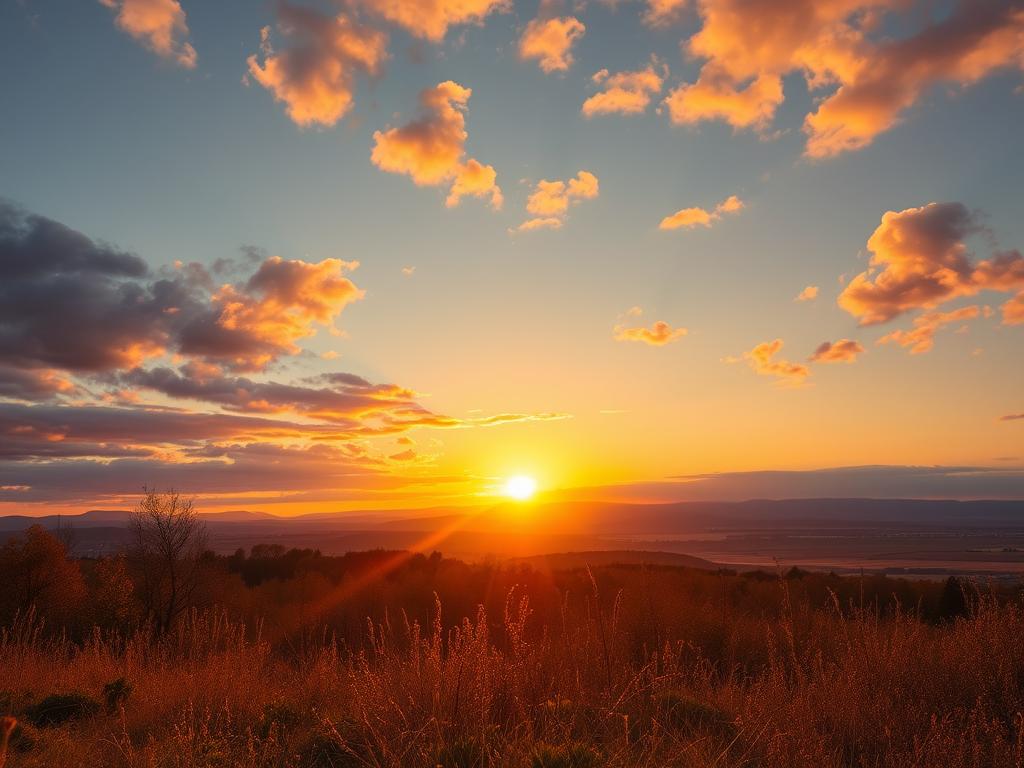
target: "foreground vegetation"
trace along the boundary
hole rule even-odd
[[[53,536],[37,530],[0,552],[0,571],[34,552],[49,583],[36,584],[29,607],[18,600],[19,581],[3,593],[6,628],[0,631],[0,713],[17,717],[6,766],[352,766],[586,768],[601,766],[942,768],[1024,766],[1024,602],[1012,589],[963,589],[964,585],[804,573],[742,574],[647,566],[608,566],[552,572],[540,564],[464,563],[439,557],[380,552],[333,557],[270,546],[231,556],[195,555],[195,587],[173,621],[164,609],[147,613],[144,589],[160,591],[153,572],[129,556],[103,561],[71,561]]]

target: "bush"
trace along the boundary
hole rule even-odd
[[[27,710],[26,715],[29,722],[38,727],[56,726],[72,721],[84,719],[96,715],[101,709],[101,704],[92,698],[80,693],[64,693],[49,695],[40,702]]]
[[[597,768],[602,765],[601,757],[595,750],[582,743],[573,743],[560,746],[544,744],[537,745],[531,764],[532,768]]]
[[[26,753],[34,749],[39,742],[40,736],[36,728],[24,721],[18,721],[11,734],[9,743],[12,750],[18,753]]]
[[[132,685],[123,676],[105,684],[103,688],[103,697],[108,711],[113,712],[126,703],[132,690]]]

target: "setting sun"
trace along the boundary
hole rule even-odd
[[[503,491],[504,495],[514,499],[522,501],[530,499],[535,493],[537,489],[537,484],[533,477],[522,475],[509,477],[504,486]]]

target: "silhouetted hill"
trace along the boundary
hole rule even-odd
[[[513,561],[528,563],[536,567],[558,570],[574,569],[590,566],[594,567],[612,565],[642,565],[677,566],[709,570],[716,570],[721,566],[708,560],[679,553],[655,551],[617,550],[598,551],[589,551],[554,553],[517,558]]]

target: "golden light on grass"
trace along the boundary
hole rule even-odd
[[[503,494],[508,497],[520,501],[526,501],[533,497],[537,489],[537,484],[534,478],[524,475],[517,475],[508,478],[502,490]]]

